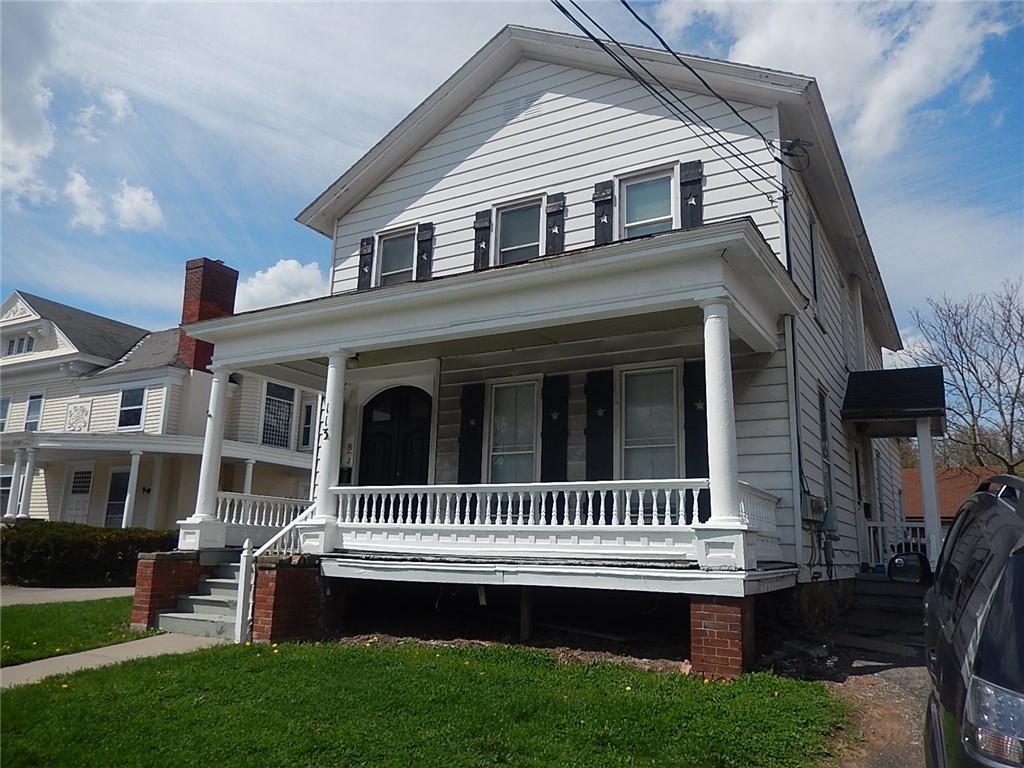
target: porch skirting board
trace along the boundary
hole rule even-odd
[[[327,577],[389,581],[455,583],[480,585],[535,586],[636,591],[734,597],[760,594],[796,586],[798,569],[788,564],[757,571],[701,571],[694,561],[582,561],[539,559],[458,558],[408,557],[354,553],[334,553],[321,556],[321,572]]]

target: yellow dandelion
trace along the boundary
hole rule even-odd
[[[709,684],[711,681],[709,679],[705,678],[703,682],[705,683],[703,684]]]
[[[630,692],[632,691],[632,687],[630,685],[626,685],[625,687],[625,691]]]
[[[275,654],[279,653],[279,651],[278,649],[274,649],[273,652]]]
[[[274,643],[270,646],[273,648],[277,648],[278,646],[278,644],[276,643]]]
[[[66,689],[70,686],[67,684],[62,684],[61,688],[64,689]]]
[[[250,641],[246,641],[244,645],[247,647],[249,647],[251,646],[251,642]]]
[[[58,653],[62,650],[59,648],[55,648],[55,652]]]

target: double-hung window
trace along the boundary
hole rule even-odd
[[[33,336],[24,336],[15,338],[8,339],[4,352],[4,356],[17,355],[31,353],[34,349],[34,344],[35,340]]]
[[[123,430],[139,429],[142,427],[145,396],[145,388],[140,387],[122,390],[121,395],[118,422],[118,429]]]
[[[542,238],[542,203],[537,200],[504,208],[498,210],[497,245],[497,264],[511,264],[537,257],[543,253]]]
[[[622,382],[622,400],[623,460],[622,475],[624,479],[651,479],[676,477],[679,473],[677,390],[674,369],[625,371]]]
[[[11,397],[2,397],[0,400],[0,432],[6,431],[7,422],[9,414],[11,401]]]
[[[24,431],[30,432],[39,430],[41,416],[43,404],[43,394],[35,394],[29,396],[27,404],[26,414],[24,424]]]
[[[532,483],[536,476],[537,440],[538,431],[537,420],[538,409],[537,400],[538,387],[535,381],[495,384],[491,389],[489,480],[493,483]]]
[[[265,392],[261,441],[263,445],[282,448],[290,448],[292,435],[292,416],[294,407],[295,389],[271,382],[267,382]]]
[[[416,230],[406,230],[391,234],[387,234],[379,236],[380,250],[380,261],[379,284],[386,286],[412,281],[415,277],[416,249]]]
[[[674,211],[678,208],[674,203],[673,186],[674,175],[670,170],[656,175],[651,175],[621,180],[620,185],[620,219],[623,239],[669,231],[675,227]]]
[[[317,404],[316,400],[304,398],[301,404],[299,439],[299,450],[312,450],[315,436],[317,409]]]

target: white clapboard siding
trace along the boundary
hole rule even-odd
[[[335,227],[334,293],[355,289],[359,239],[386,230],[431,220],[435,227],[433,274],[439,276],[472,269],[474,213],[495,205],[556,192],[566,194],[566,249],[588,246],[593,242],[593,184],[623,174],[673,162],[703,159],[706,168],[705,219],[710,222],[749,214],[761,226],[767,240],[777,249],[779,240],[779,213],[766,194],[773,189],[767,182],[752,184],[718,156],[742,153],[742,162],[755,165],[764,175],[776,176],[775,164],[764,144],[723,105],[710,97],[687,95],[696,110],[737,145],[731,146],[703,126],[690,126],[676,119],[638,86],[623,78],[586,72],[554,64],[525,61],[517,65],[342,218]],[[778,135],[773,110],[741,105],[742,113],[770,137]],[[540,95],[532,110],[506,123],[503,109],[511,100]],[[744,171],[748,179],[755,179],[755,171]]]
[[[163,429],[163,422],[164,410],[167,404],[167,386],[148,386],[146,393],[143,426],[145,432],[151,434],[160,434]]]
[[[236,394],[239,403],[238,408],[238,414],[237,439],[242,442],[253,443],[260,443],[260,427],[262,415],[263,391],[263,380],[255,376],[245,376]]]
[[[183,384],[179,381],[172,381],[168,386],[165,396],[164,408],[166,413],[165,424],[166,434],[175,435],[180,434],[182,419]]]

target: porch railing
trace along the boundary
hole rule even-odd
[[[288,526],[308,508],[311,502],[305,500],[222,492],[217,494],[217,502],[215,516],[217,520],[227,525],[226,544],[237,547],[246,539],[250,539],[253,545],[259,547],[280,531]]]
[[[872,564],[884,564],[894,555],[909,552],[919,552],[927,554],[927,537],[924,525],[893,522],[867,522],[869,546],[869,553]]]

